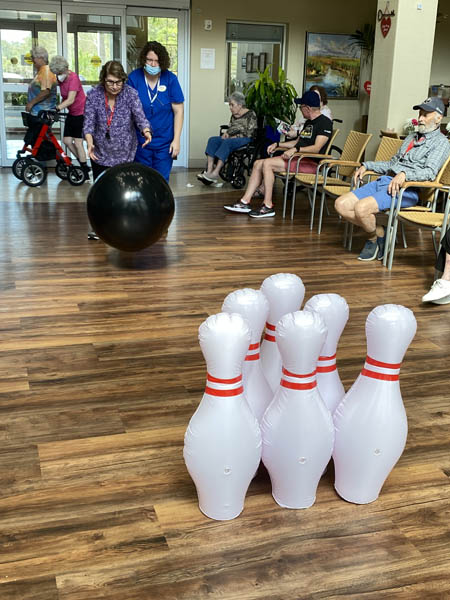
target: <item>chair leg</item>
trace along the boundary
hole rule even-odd
[[[401,230],[402,236],[403,246],[406,250],[407,246],[408,248],[407,244],[405,230],[404,224],[405,223],[401,222]]]
[[[296,191],[297,185],[297,181],[294,176],[294,180],[293,189],[291,203],[291,219],[292,221],[294,217],[295,205]]]
[[[391,246],[389,254],[388,266],[388,270],[391,270],[392,268],[393,261],[395,249],[395,243],[397,232],[398,222],[396,219],[394,222],[391,238]]]
[[[352,245],[352,240],[354,228],[354,225],[351,223],[349,223],[349,231],[348,248],[347,246],[348,251],[351,251]]]
[[[286,176],[284,188],[283,201],[283,205],[282,218],[284,219],[286,215],[287,202],[287,198],[289,185],[289,176],[287,173]]]
[[[315,203],[317,192],[317,177],[314,186],[312,199],[311,206],[311,213],[310,226],[310,230],[314,229],[313,228],[313,225],[315,209]]]
[[[344,228],[343,243],[343,247],[346,248],[347,248],[348,237],[349,233],[349,227],[350,223],[347,221],[345,221]]]
[[[323,210],[325,202],[325,199],[326,193],[324,189],[322,191],[321,198],[319,214],[319,218],[318,233],[320,236],[321,231],[323,216]]]

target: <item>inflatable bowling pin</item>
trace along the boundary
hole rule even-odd
[[[259,423],[266,409],[273,398],[273,393],[262,371],[260,359],[260,342],[263,329],[268,317],[269,307],[268,301],[261,291],[247,288],[232,292],[225,298],[222,308],[222,312],[241,314],[248,322],[251,332],[251,340],[247,355],[244,362],[242,371],[244,392],[247,402]]]
[[[258,423],[243,395],[242,376],[242,365],[249,346],[251,335],[247,322],[238,314],[219,313],[208,318],[199,328],[200,345],[207,364],[207,380],[204,396],[190,421],[185,435],[184,454],[185,463],[197,489],[200,510],[208,517],[219,520],[228,520],[237,517],[243,509],[246,491],[258,467],[261,456],[261,435]]]
[[[332,414],[346,393],[340,379],[336,364],[336,353],[338,344],[340,337],[349,317],[349,308],[345,299],[341,296],[337,294],[318,294],[309,299],[303,308],[306,310],[313,310],[319,313],[322,317],[326,325],[328,332],[326,340],[319,357],[317,368],[317,384],[319,392],[322,398]]]
[[[281,506],[288,508],[308,508],[315,502],[316,492],[320,478],[331,457],[334,439],[334,427],[331,414],[319,394],[316,382],[316,370],[317,360],[327,333],[326,327],[320,315],[312,311],[298,311],[284,316],[276,325],[276,339],[283,361],[282,380],[273,400],[266,411],[261,424],[263,443],[262,459],[270,475],[274,500]]]
[[[338,494],[347,501],[360,504],[369,503],[376,500],[387,477],[403,452],[407,436],[407,419],[401,395],[399,383],[399,375],[402,359],[415,334],[417,325],[413,312],[403,306],[386,304],[376,307],[369,315],[366,322],[367,355],[364,367],[353,385],[338,406],[334,414],[336,437],[333,455],[335,467],[335,488]]]
[[[261,347],[261,362],[264,374],[274,394],[280,383],[282,365],[279,351],[275,339],[275,325],[281,318],[285,314],[294,312],[300,309],[305,293],[305,288],[301,279],[296,274],[279,273],[268,277],[263,282],[261,286],[261,290],[269,301],[269,314],[264,337]]]

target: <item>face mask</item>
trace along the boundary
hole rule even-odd
[[[67,74],[59,74],[61,75],[57,75],[57,77],[58,81],[62,83],[63,82],[64,82],[67,77]]]
[[[153,66],[146,64],[144,67],[146,72],[149,74],[153,76],[157,75],[161,72],[161,68],[158,66]]]

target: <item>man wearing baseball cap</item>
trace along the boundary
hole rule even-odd
[[[413,110],[419,110],[418,123],[418,131],[407,136],[399,150],[389,161],[364,161],[353,177],[355,186],[362,179],[367,169],[383,175],[376,180],[337,198],[335,204],[336,211],[346,220],[361,227],[369,236],[358,258],[363,261],[382,260],[384,255],[385,239],[385,228],[376,224],[376,214],[390,208],[392,196],[396,196],[405,181],[433,181],[450,153],[450,145],[447,139],[440,131],[440,124],[445,108],[441,98],[432,97],[413,107]],[[402,198],[402,207],[414,206],[419,201],[418,188],[406,188]]]
[[[279,144],[275,143],[267,148],[269,154],[277,148],[281,148],[285,151],[278,156],[257,160],[254,164],[251,176],[246,190],[240,201],[232,205],[223,206],[228,211],[247,214],[254,218],[275,217],[275,211],[273,206],[272,197],[275,172],[286,171],[290,159],[296,152],[324,154],[329,140],[332,134],[332,121],[320,113],[320,95],[314,91],[308,91],[299,99],[294,100],[300,106],[302,113],[306,120],[302,130],[296,139]],[[301,161],[298,157],[290,162],[290,171],[297,172],[297,162],[300,160],[298,167],[298,173],[316,173],[319,159],[305,157]],[[252,210],[250,205],[253,195],[264,186],[264,201],[260,208]]]

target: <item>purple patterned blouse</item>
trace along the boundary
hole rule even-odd
[[[88,92],[86,100],[84,116],[83,135],[91,134],[94,142],[94,152],[98,158],[97,163],[104,166],[113,166],[123,163],[134,161],[137,145],[135,126],[141,131],[151,126],[145,116],[137,91],[125,84],[116,98],[114,113],[109,130],[109,138],[107,134],[107,118],[110,114],[109,109],[107,116],[105,101],[105,94],[104,87],[100,84]]]

